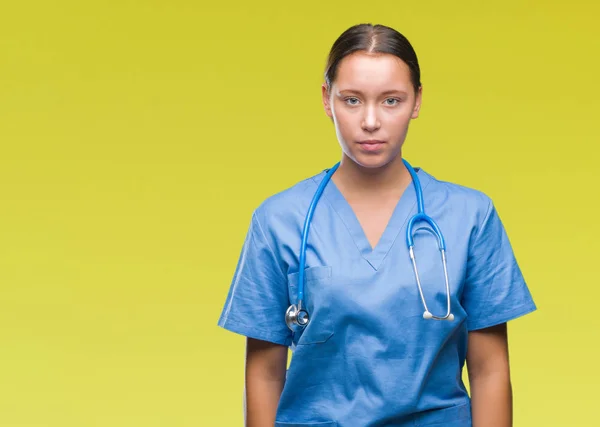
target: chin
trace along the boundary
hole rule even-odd
[[[384,155],[383,153],[378,155],[373,154],[371,155],[364,155],[360,154],[352,159],[355,163],[364,168],[371,169],[376,169],[381,168],[387,165],[393,161],[393,158],[390,158],[389,155]]]

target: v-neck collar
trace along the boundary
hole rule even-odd
[[[409,184],[397,203],[386,227],[375,247],[372,248],[360,223],[352,208],[334,182],[330,179],[323,192],[323,196],[339,216],[347,229],[361,255],[371,266],[376,271],[380,268],[383,261],[397,239],[401,231],[404,230],[410,215],[415,215],[417,208],[416,194],[413,181]],[[425,199],[425,189],[431,180],[428,174],[420,168],[415,167]],[[313,178],[317,184],[323,179],[326,171]]]

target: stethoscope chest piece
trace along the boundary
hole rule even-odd
[[[309,316],[307,311],[293,304],[289,306],[286,312],[285,316],[285,320],[286,324],[291,331],[299,327],[304,329],[309,322]]]

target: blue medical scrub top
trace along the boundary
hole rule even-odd
[[[416,169],[423,191],[425,210],[437,223],[445,237],[453,321],[426,320],[406,243],[406,223],[417,209],[414,187],[410,184],[400,199],[376,248],[371,247],[351,207],[332,181],[328,183],[315,210],[307,244],[305,279],[305,303],[312,320],[302,332],[291,333],[283,317],[289,305],[297,302],[299,252],[304,221],[310,202],[325,171],[267,199],[254,212],[218,325],[241,335],[292,347],[293,354],[276,416],[276,426],[362,427],[405,426],[471,427],[470,399],[462,380],[462,369],[466,358],[468,332],[506,322],[536,309],[498,214],[490,198],[479,191],[436,179],[421,168]],[[415,231],[415,254],[425,298],[432,313],[442,317],[447,312],[444,273],[436,238],[422,223]]]

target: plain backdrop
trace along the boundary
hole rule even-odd
[[[341,157],[334,131],[321,106],[320,89],[327,52],[340,33],[353,24],[367,22],[391,25],[407,36],[416,49],[422,69],[423,105],[420,118],[412,123],[403,153],[413,165],[423,167],[437,178],[477,188],[493,197],[539,310],[509,325],[516,426],[600,426],[597,408],[598,369],[598,239],[598,154],[600,6],[593,1],[351,1],[256,2],[140,1],[34,1],[4,2],[0,9],[0,427],[242,426],[244,339],[216,327],[253,209],[269,196],[334,164]]]

